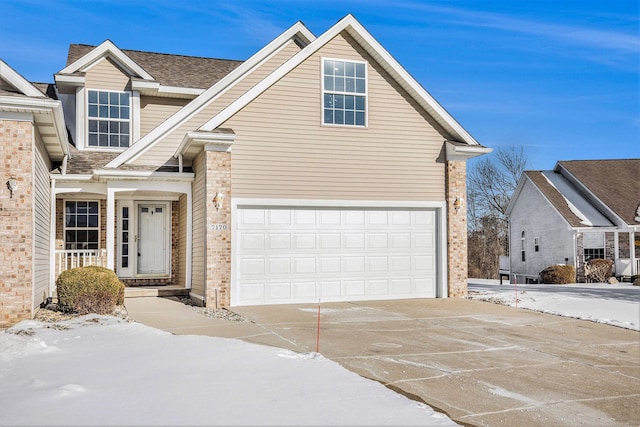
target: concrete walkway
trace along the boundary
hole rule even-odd
[[[483,302],[457,299],[424,299],[416,300],[321,304],[320,354],[363,376],[379,381],[391,388],[446,413],[458,423],[482,426],[513,425],[639,425],[640,418],[640,333],[611,326],[550,315]],[[160,298],[130,298],[125,303],[131,317],[139,322],[178,334],[196,334],[233,338],[305,352],[316,351],[317,305],[299,305],[240,307],[232,309],[251,322],[232,322],[207,318],[178,302]]]

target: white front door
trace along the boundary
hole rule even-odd
[[[166,233],[168,210],[166,204],[139,204],[138,209],[138,249],[137,274],[168,274],[168,253]]]

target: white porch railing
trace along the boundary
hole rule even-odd
[[[55,250],[55,261],[56,277],[64,271],[74,268],[86,266],[106,266],[106,249],[92,249],[90,250]]]

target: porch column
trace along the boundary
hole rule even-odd
[[[639,274],[637,270],[635,247],[635,231],[631,231],[630,233],[629,231],[629,247],[631,266],[631,276]]]
[[[107,268],[115,271],[115,256],[114,252],[115,244],[115,195],[116,189],[107,187],[106,226],[106,244]]]

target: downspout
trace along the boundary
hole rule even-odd
[[[63,158],[61,168],[61,173],[62,175],[66,175],[67,171],[67,167],[68,159],[69,155],[67,153]]]

